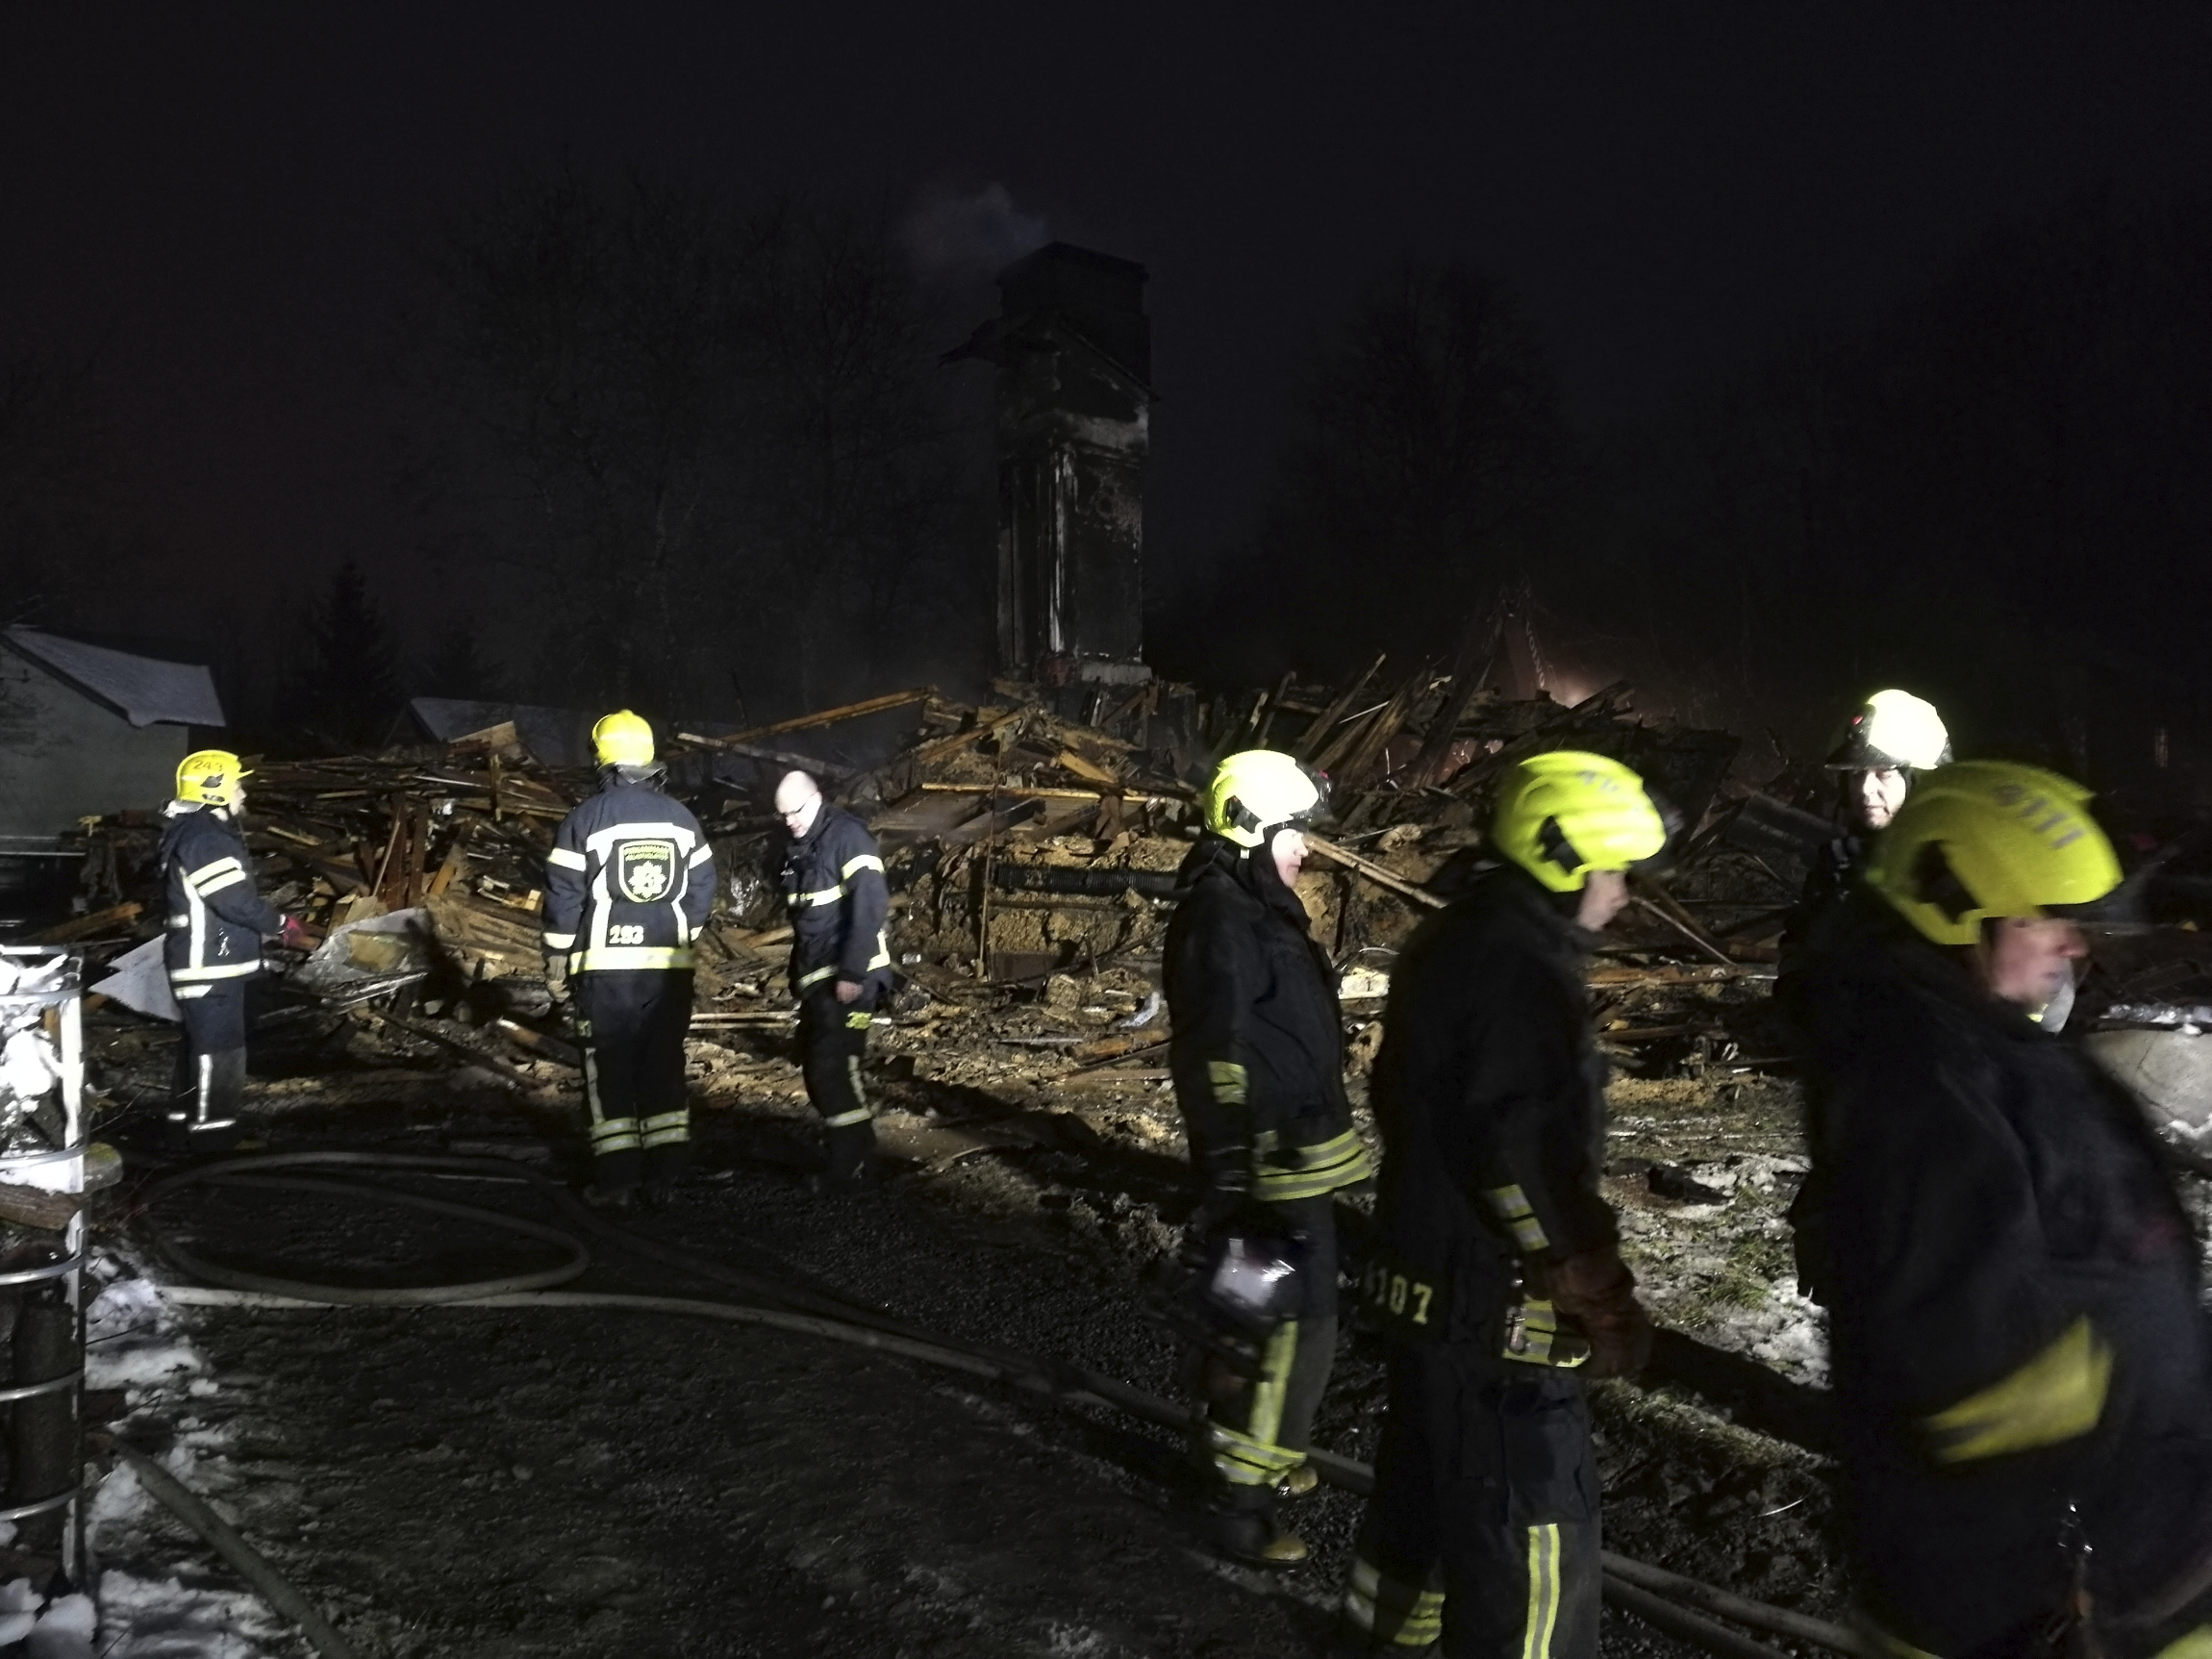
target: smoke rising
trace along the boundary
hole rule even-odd
[[[939,185],[925,191],[901,225],[902,239],[920,278],[931,283],[956,284],[986,279],[1018,258],[1043,245],[1050,239],[1046,219],[1018,211],[1006,187],[993,181],[970,191]]]

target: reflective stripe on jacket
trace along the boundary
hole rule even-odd
[[[852,981],[869,989],[888,987],[891,979],[887,928],[889,891],[878,844],[864,823],[852,814],[824,804],[810,834],[787,845],[780,877],[793,934],[791,974],[793,992],[800,994],[832,979]]]
[[[1194,1164],[1213,1186],[1227,1182],[1272,1201],[1316,1197],[1369,1178],[1372,1171],[1365,1144],[1354,1132],[1343,1077],[1345,1058],[1342,1019],[1330,965],[1311,938],[1306,912],[1273,870],[1211,834],[1195,846],[1181,870],[1184,892],[1169,928],[1163,972],[1171,1020],[1170,1068]]]
[[[692,939],[709,917],[714,900],[713,852],[693,816],[684,806],[646,785],[613,781],[564,818],[547,860],[543,911],[543,944],[548,953],[566,952],[570,972],[687,969],[692,967]]]
[[[173,803],[159,853],[166,906],[163,961],[172,984],[187,985],[248,976],[260,970],[262,939],[280,931],[284,918],[259,895],[243,836],[226,810]]]
[[[2090,1588],[2099,1615],[2124,1618],[2161,1587],[2190,1574],[2212,1544],[2212,1337],[2200,1306],[2197,1242],[2141,1107],[2075,1046],[1983,991],[1958,957],[1926,943],[1875,895],[1860,891],[1831,911],[1810,942],[1797,1006],[1806,1040],[1813,1214],[1820,1232],[1843,1453],[1837,1465],[1854,1539],[1855,1581],[1884,1629],[1931,1653],[1971,1652],[2048,1615],[2056,1546],[2072,1502],[2093,1551]]]
[[[1506,865],[1481,875],[1467,894],[1420,924],[1396,962],[1373,1083],[1374,1110],[1384,1147],[1376,1215],[1378,1233],[1393,1256],[1446,1295],[1439,1334],[1496,1350],[1529,1258],[1561,1258],[1615,1243],[1617,1222],[1600,1191],[1604,1147],[1604,1066],[1594,1045],[1584,972],[1591,939],[1530,876]]]

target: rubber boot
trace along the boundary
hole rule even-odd
[[[240,1115],[246,1069],[246,1051],[240,1047],[198,1055],[189,1060],[187,1091],[175,1096],[167,1119],[171,1147],[192,1155],[219,1154],[233,1149],[243,1137],[244,1127]]]
[[[1274,1515],[1275,1493],[1269,1487],[1219,1486],[1210,1496],[1203,1517],[1203,1529],[1209,1543],[1223,1555],[1245,1565],[1272,1570],[1292,1567],[1306,1561],[1309,1551],[1303,1540],[1279,1524]]]
[[[877,1172],[875,1157],[877,1142],[872,1121],[825,1129],[825,1168],[812,1184],[817,1191],[848,1194],[873,1185]]]
[[[628,1208],[637,1192],[642,1175],[643,1153],[633,1146],[595,1154],[592,1161],[592,1184],[585,1193],[586,1201],[596,1207]]]
[[[643,1180],[648,1189],[668,1189],[680,1184],[691,1174],[694,1167],[692,1149],[690,1143],[686,1141],[650,1147],[644,1152]]]

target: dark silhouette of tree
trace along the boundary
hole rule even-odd
[[[2017,752],[2109,780],[2151,761],[2153,729],[2192,727],[2212,742],[2212,671],[2200,640],[2212,580],[2212,213],[2202,204],[2149,204],[2094,191],[2048,216],[1995,229],[1948,270],[1866,323],[1808,331],[1673,428],[1640,459],[1597,591],[1617,596],[1612,621],[1734,724],[1794,719],[1800,753],[1873,686],[1903,682],[1938,699],[1971,750]]]
[[[1247,676],[1266,675],[1269,660],[1289,660],[1313,672],[1342,673],[1381,647],[1443,653],[1457,637],[1470,611],[1526,561],[1571,474],[1572,441],[1557,411],[1553,382],[1532,332],[1502,287],[1480,273],[1453,264],[1437,270],[1408,266],[1363,297],[1347,321],[1319,342],[1304,375],[1296,420],[1276,465],[1257,538],[1228,562],[1220,590],[1203,609],[1244,634],[1249,647],[1236,666]],[[1219,632],[1207,653],[1219,661]]]
[[[566,171],[515,184],[452,229],[431,260],[437,305],[421,319],[418,383],[443,415],[448,498],[474,525],[466,563],[502,571],[510,609],[534,630],[530,690],[550,699],[707,716],[749,692],[757,708],[782,692],[807,700],[876,681],[883,660],[914,655],[932,608],[951,600],[953,493],[934,391],[927,316],[881,225],[788,200],[739,206],[702,190],[637,176],[612,188]]]
[[[0,593],[0,624],[49,619],[51,613],[92,590],[98,560],[111,549],[112,532],[101,510],[114,495],[110,431],[94,392],[91,363],[25,346],[0,349],[0,564],[9,573]]]
[[[309,609],[301,633],[302,653],[274,723],[279,730],[311,752],[344,752],[371,748],[382,743],[400,712],[393,638],[383,613],[370,594],[360,567],[350,559],[339,566],[321,599]]]
[[[504,676],[498,665],[486,656],[475,622],[465,616],[449,623],[433,644],[415,678],[418,695],[473,700],[501,700]]]

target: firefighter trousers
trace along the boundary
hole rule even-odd
[[[170,1139],[179,1148],[191,1151],[223,1151],[236,1144],[243,1130],[240,1114],[246,1072],[246,977],[171,986],[182,1026],[167,1119]]]
[[[1269,1495],[1291,1470],[1305,1463],[1317,1414],[1333,1369],[1338,1337],[1338,1256],[1332,1194],[1269,1203],[1286,1229],[1297,1231],[1309,1240],[1310,1275],[1299,1318],[1286,1321],[1270,1337],[1262,1357],[1262,1375],[1226,1398],[1208,1401],[1203,1431],[1205,1452],[1217,1481],[1232,1496]]]
[[[876,1146],[874,1109],[867,1097],[860,1076],[874,998],[866,994],[850,1004],[839,1001],[829,981],[809,989],[800,1005],[800,1032],[803,1076],[810,1102],[823,1121],[826,1175],[834,1185],[849,1185],[861,1180]]]
[[[1375,1487],[1361,1530],[1342,1613],[1350,1648],[1374,1655],[1436,1650],[1446,1659],[1596,1659],[1601,1584],[1598,1488],[1583,1383],[1573,1371],[1512,1362],[1472,1345],[1395,1343],[1388,1362],[1387,1409],[1375,1467]]]
[[[674,1180],[690,1166],[690,1123],[683,1043],[691,1018],[693,975],[690,969],[592,971],[576,974],[570,982],[576,1014],[576,1030],[584,1050],[584,1069],[595,1183],[608,1192]]]

